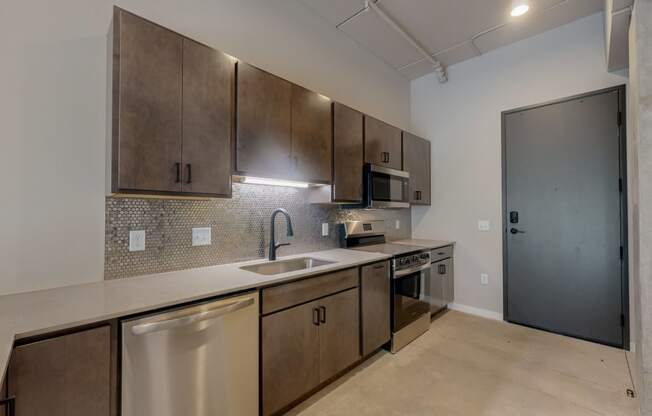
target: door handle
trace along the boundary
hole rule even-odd
[[[442,264],[438,266],[438,272],[441,276],[442,275],[446,274],[446,266]]]
[[[11,397],[4,399],[0,400],[0,406],[5,406],[7,416],[15,416],[15,397]]]
[[[190,325],[194,323],[215,319],[219,317],[245,308],[254,304],[255,302],[254,298],[247,298],[237,301],[224,304],[219,307],[209,310],[201,312],[195,314],[167,320],[152,322],[148,322],[136,325],[131,328],[132,335],[141,335]]]
[[[175,162],[176,176],[175,183],[180,183],[181,181],[181,176],[180,178],[181,171],[180,173],[181,167],[181,165],[178,161],[176,164]]]
[[[326,323],[326,308],[322,306],[320,306],[319,309],[320,323]]]
[[[312,319],[313,317],[313,324],[317,326],[321,325],[320,324],[320,316],[319,309],[317,308],[313,308],[312,312],[313,314]]]
[[[510,233],[516,235],[514,234],[518,234],[520,233],[525,234],[525,231],[522,231],[515,228],[511,228],[510,231]]]
[[[187,183],[190,184],[192,183],[192,168],[191,164],[187,164],[187,168],[188,174]]]

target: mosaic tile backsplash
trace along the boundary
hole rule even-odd
[[[322,250],[338,247],[338,229],[335,225],[344,221],[377,219],[387,221],[388,239],[392,240],[411,237],[411,209],[393,210],[360,210],[342,209],[336,206],[314,205],[307,202],[309,190],[304,189],[234,183],[232,199],[193,200],[147,199],[107,197],[105,208],[105,279],[115,279],[147,274],[201,267],[254,259],[265,257],[268,244],[271,213],[277,208],[285,208],[290,214],[294,229],[294,237],[288,240],[285,231],[285,218],[279,214],[276,219],[276,234],[278,242],[291,242],[290,246],[281,247],[278,252],[279,256]],[[146,230],[146,250],[137,252],[128,252],[129,230]],[[211,227],[212,245],[195,247],[191,245],[193,227]],[[329,223],[330,236],[326,237],[321,236],[321,223]],[[395,229],[395,221],[400,220],[400,229]]]

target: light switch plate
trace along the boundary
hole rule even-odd
[[[490,231],[490,221],[488,220],[479,220],[478,223],[478,230],[484,232]]]
[[[481,274],[481,284],[484,285],[488,285],[489,281],[489,277],[488,274],[483,274],[485,273]]]
[[[133,230],[129,232],[129,252],[143,251],[145,250],[145,246],[146,234],[145,230]]]
[[[211,245],[211,227],[199,227],[192,229],[192,246],[204,246]]]
[[[397,230],[400,229],[400,220],[396,220],[395,227]]]
[[[322,229],[321,234],[324,238],[325,237],[329,236],[329,224],[327,223],[322,223]]]

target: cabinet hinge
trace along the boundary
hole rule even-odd
[[[624,258],[624,247],[622,246],[620,246],[620,259],[623,260]]]
[[[617,125],[620,126],[622,125],[622,113],[620,110],[617,114]]]

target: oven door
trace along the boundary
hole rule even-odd
[[[402,271],[396,272],[392,282],[392,306],[393,310],[392,325],[392,331],[396,332],[413,322],[425,314],[430,314],[429,294],[430,264],[427,264],[413,271]]]
[[[367,164],[365,167],[365,188],[366,204],[368,208],[406,208],[410,207],[409,200],[409,174],[408,172]]]

